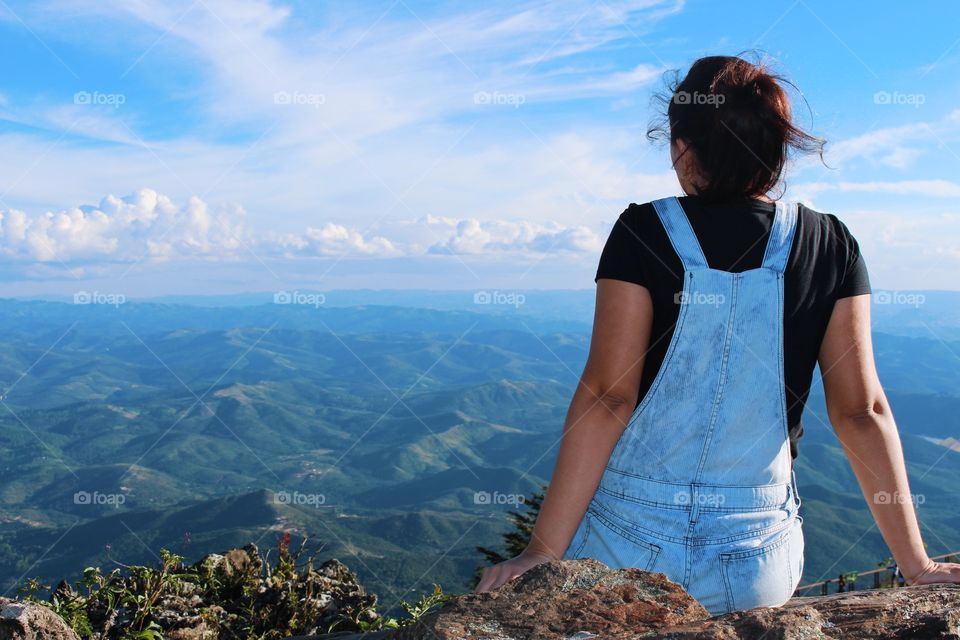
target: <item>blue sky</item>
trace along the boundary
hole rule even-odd
[[[645,141],[651,94],[662,87],[664,70],[684,70],[699,56],[758,50],[801,89],[810,108],[793,92],[799,123],[827,139],[827,169],[815,158],[798,159],[788,171],[786,196],[841,217],[859,238],[875,287],[957,289],[960,245],[960,2],[858,4],[812,0],[722,3],[709,1],[429,2],[287,2],[260,0],[0,1],[0,253],[0,296],[68,294],[79,289],[121,292],[129,298],[169,294],[368,287],[461,288],[591,288],[599,252],[612,223],[627,204],[680,193],[665,148]]]

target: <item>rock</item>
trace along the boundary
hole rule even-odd
[[[764,638],[785,640],[813,638],[872,639],[960,639],[960,584],[938,584],[887,589],[868,590],[814,597],[798,597],[777,608],[762,608],[726,614],[692,624],[662,629],[658,637],[674,640]]]
[[[781,607],[752,609],[711,617],[699,603],[663,574],[632,569],[612,570],[596,560],[585,559],[543,563],[491,593],[459,595],[413,625],[390,631],[314,636],[314,640],[585,640],[637,640],[656,637],[673,640],[722,640],[893,639],[960,639],[960,585],[942,584],[843,593],[827,596],[794,598]]]
[[[374,612],[377,602],[376,595],[368,594],[359,583],[355,574],[338,559],[326,560],[315,572],[308,574],[313,584],[312,592],[318,594],[318,603],[326,610],[321,622],[329,625],[341,611],[365,621],[372,621],[376,616]]]
[[[40,604],[32,602],[16,601],[5,598],[0,598],[0,640],[79,640],[77,634],[55,613],[49,608]]]
[[[151,617],[163,630],[163,636],[165,640],[215,640],[219,637],[220,621],[225,618],[225,611],[222,607],[206,605],[198,595],[186,596],[178,596],[168,595],[160,599],[156,606],[156,611]]]
[[[395,635],[397,639],[410,640],[425,638],[451,639],[480,638],[501,640],[525,638],[580,638],[601,637],[608,640],[639,637],[643,633],[705,618],[710,614],[695,599],[661,573],[651,573],[636,569],[613,570],[595,559],[555,561],[538,566],[493,592],[460,596],[445,605],[435,614],[428,616],[415,626],[402,629]]]
[[[231,549],[221,554],[214,553],[205,556],[193,565],[192,569],[201,573],[205,572],[213,576],[229,590],[242,591],[243,586],[250,581],[257,582],[260,578],[264,565],[258,549],[255,545],[249,544],[244,547]]]

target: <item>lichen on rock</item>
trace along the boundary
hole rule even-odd
[[[631,569],[612,570],[596,560],[582,559],[544,563],[489,593],[459,595],[408,628],[374,634],[346,634],[336,636],[336,640],[634,640],[657,638],[673,640],[754,640],[758,638],[789,640],[866,639],[960,639],[960,585],[942,584],[851,592],[827,596],[794,598],[781,607],[732,612],[712,617],[696,600],[663,574]]]

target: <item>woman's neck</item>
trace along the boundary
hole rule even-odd
[[[773,203],[775,201],[764,194],[763,195],[744,197],[739,199],[733,200],[728,201],[730,202],[744,202],[748,201],[769,203]],[[699,194],[693,193],[687,193],[686,196],[693,198],[700,198]]]

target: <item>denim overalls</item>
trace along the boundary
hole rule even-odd
[[[563,557],[568,558],[593,557],[615,568],[633,567],[662,573],[685,588],[714,615],[729,611],[784,604],[793,594],[803,571],[804,539],[789,444],[783,365],[783,274],[792,245],[797,217],[796,203],[778,203],[761,267],[738,273],[709,269],[690,223],[675,197],[652,202],[685,269],[678,320],[661,368],[613,450],[597,490]]]

